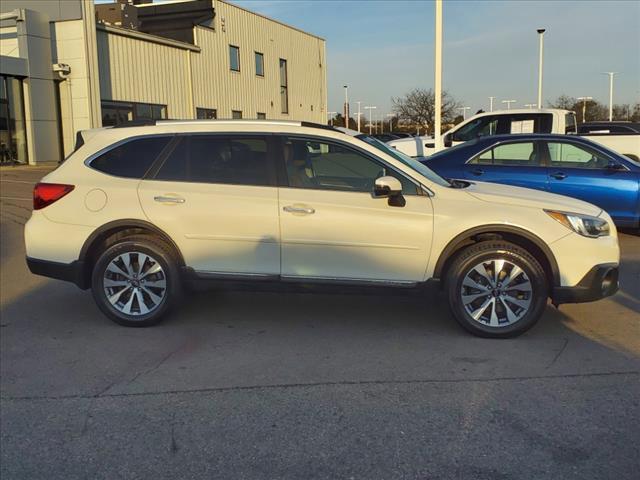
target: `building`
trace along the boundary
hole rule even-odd
[[[0,161],[35,164],[57,162],[72,151],[77,131],[131,121],[153,119],[260,118],[302,120],[324,123],[326,119],[326,66],[325,41],[321,38],[220,0],[183,0],[153,3],[149,0],[120,0],[116,3],[94,5],[93,0],[1,0],[0,24]]]

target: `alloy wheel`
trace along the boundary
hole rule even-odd
[[[477,264],[466,273],[462,282],[461,291],[461,300],[465,310],[472,319],[479,323],[493,327],[505,327],[513,324],[522,319],[531,307],[533,292],[532,284],[526,273],[516,264],[507,260],[499,258],[494,258]]]
[[[123,253],[113,258],[106,268],[103,277],[103,286],[106,297],[110,304],[121,313],[132,316],[140,316],[149,314],[158,308],[164,299],[167,291],[167,280],[165,272],[160,263],[150,255],[141,252],[133,251]]]

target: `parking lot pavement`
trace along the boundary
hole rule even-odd
[[[159,327],[133,330],[116,326],[99,313],[89,292],[82,292],[73,285],[33,276],[25,266],[22,229],[30,213],[31,187],[44,170],[0,168],[0,374],[0,475],[3,479],[142,478],[338,478],[371,479],[411,478],[636,479],[640,464],[640,236],[620,235],[623,256],[620,292],[612,298],[590,304],[549,307],[540,324],[517,340],[488,340],[469,336],[450,319],[442,298],[365,295],[321,295],[247,292],[205,293],[192,296]]]

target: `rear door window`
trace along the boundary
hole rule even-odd
[[[548,142],[547,144],[549,152],[550,162],[551,166],[562,168],[597,169],[602,169],[607,167],[609,163],[609,159],[603,155],[594,150],[570,143]]]
[[[90,164],[91,168],[95,169],[113,176],[142,179],[146,173],[172,138],[171,136],[154,136],[152,137],[143,137],[130,140],[111,149],[92,160]]]
[[[270,157],[267,138],[260,136],[188,135],[182,137],[179,142],[158,170],[154,178],[158,180],[224,184],[264,186],[274,186],[276,182],[275,174]]]

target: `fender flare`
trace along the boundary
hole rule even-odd
[[[441,278],[443,269],[447,261],[465,240],[476,235],[486,233],[507,234],[519,236],[534,244],[545,256],[549,265],[553,279],[554,286],[560,286],[560,274],[557,262],[553,253],[546,243],[539,237],[531,232],[516,226],[500,224],[490,224],[471,228],[464,231],[454,237],[441,252],[434,268],[433,278]]]

